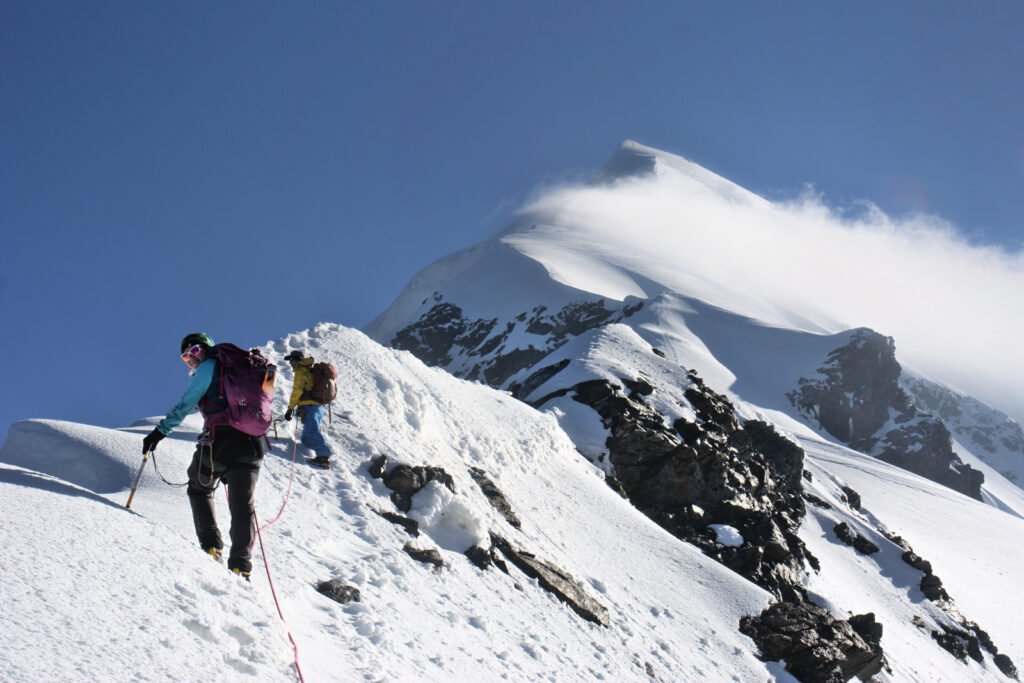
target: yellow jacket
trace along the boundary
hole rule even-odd
[[[299,405],[320,405],[318,402],[310,398],[303,398],[303,394],[311,390],[314,383],[311,369],[315,362],[313,357],[302,359],[295,364],[294,379],[293,387],[288,406],[289,409],[293,409]]]

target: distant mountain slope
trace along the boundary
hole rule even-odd
[[[872,415],[870,434],[844,435],[835,425],[853,415],[839,405],[838,397],[850,388],[827,388],[821,372],[844,376],[840,369],[826,370],[842,348],[850,346],[849,332],[826,312],[794,301],[772,301],[730,283],[729,273],[701,263],[693,229],[684,238],[667,231],[644,206],[644,192],[673,191],[677,202],[693,201],[704,230],[713,231],[730,216],[703,212],[707,207],[770,206],[769,202],[684,159],[627,141],[595,177],[593,196],[581,190],[563,205],[535,204],[495,239],[463,250],[421,270],[391,306],[365,329],[376,341],[411,351],[426,362],[464,377],[525,394],[571,356],[567,342],[601,325],[625,322],[676,363],[697,371],[713,387],[761,408],[779,411],[867,452],[931,477],[979,499],[1006,496],[983,490],[985,475],[971,463],[980,458],[1011,478],[1024,464],[1024,444],[1018,426],[1004,414],[989,410],[981,424],[976,408],[955,425],[947,425],[916,397],[912,403],[902,392],[921,385],[905,382],[891,342],[888,361],[845,373],[847,380],[857,376],[864,389],[858,397],[860,415]],[[601,210],[619,188],[638,213],[626,232],[603,221]],[[951,446],[951,433],[968,452],[964,461]],[[895,367],[894,377],[864,375],[889,372]],[[643,185],[650,176],[666,183]],[[792,392],[803,386],[808,390],[801,398]]]
[[[795,611],[823,604],[844,618],[854,609],[820,591],[808,591],[802,575],[822,576],[814,551],[823,549],[814,528],[869,555],[881,551],[883,561],[857,560],[890,592],[917,612],[921,594],[930,604],[911,619],[903,606],[898,642],[909,644],[918,630],[949,651],[984,663],[985,626],[964,620],[931,564],[916,553],[913,540],[888,531],[888,522],[847,506],[841,513],[825,502],[847,497],[841,487],[812,482],[803,451],[786,443],[792,436],[850,448],[924,476],[989,505],[1014,526],[1024,514],[1024,493],[973,453],[985,440],[962,422],[949,426],[924,403],[896,356],[899,341],[867,328],[849,328],[798,296],[782,300],[738,286],[728,266],[700,261],[701,231],[727,229],[738,207],[773,208],[764,200],[682,158],[626,142],[590,186],[538,199],[496,238],[437,261],[417,274],[392,305],[366,328],[376,341],[412,352],[427,363],[501,389],[555,417],[583,455],[601,469],[631,502],[664,528],[779,597]],[[656,213],[670,190],[676,203],[693,202],[697,228],[675,235]],[[743,628],[765,648],[779,635],[758,631],[783,618],[774,607]],[[871,675],[871,654],[853,651],[849,651],[835,676]],[[798,662],[780,653],[800,680],[823,680],[822,663]],[[848,621],[868,645],[879,633],[864,614]],[[991,411],[989,431],[1013,436],[1016,425],[1005,416]],[[1013,666],[993,648],[991,664],[1012,675]],[[756,244],[735,244],[748,262]],[[1024,459],[1023,451],[1004,454],[1007,461]],[[613,208],[617,220],[606,220],[604,212]]]

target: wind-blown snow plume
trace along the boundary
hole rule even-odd
[[[632,174],[599,184],[564,186],[543,191],[520,211],[522,221],[503,238],[529,253],[530,226],[535,230],[565,232],[564,245],[579,239],[579,252],[598,253],[605,262],[630,273],[645,275],[619,291],[598,293],[611,297],[654,295],[660,287],[674,289],[772,323],[772,311],[800,311],[810,326],[832,331],[864,325],[895,338],[900,359],[917,370],[973,393],[1024,422],[1024,394],[1017,381],[1024,376],[1024,356],[1019,351],[1024,332],[1024,253],[971,244],[949,223],[926,213],[896,218],[867,203],[854,212],[833,209],[811,191],[792,201],[769,202],[682,159],[650,150],[656,156],[649,173]],[[573,225],[587,228],[573,236]]]

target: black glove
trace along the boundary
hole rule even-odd
[[[289,408],[284,415],[284,419],[289,422],[292,418],[292,410],[293,409]]]
[[[144,454],[154,450],[158,443],[166,436],[155,427],[152,432],[145,437],[143,443],[143,452]]]

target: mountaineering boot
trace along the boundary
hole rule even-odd
[[[237,567],[231,569],[232,573],[240,576],[248,582],[250,581],[250,577],[251,573],[250,571],[245,571]]]
[[[211,547],[204,550],[217,562],[223,562],[223,556],[222,549],[214,547]]]
[[[331,469],[330,458],[326,456],[318,456],[314,458],[307,461],[311,465],[323,469]]]

